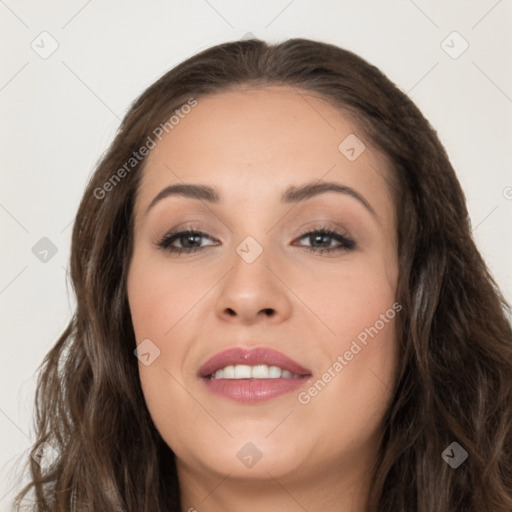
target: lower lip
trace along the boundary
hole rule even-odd
[[[207,387],[212,393],[223,396],[234,401],[245,403],[253,403],[268,400],[289,392],[293,391],[303,386],[310,376],[303,377],[290,379],[290,378],[248,379],[220,379],[202,378]]]

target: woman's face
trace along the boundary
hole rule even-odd
[[[255,479],[278,478],[282,482],[294,479],[337,478],[345,471],[364,472],[375,456],[383,416],[389,404],[398,357],[395,323],[400,306],[395,303],[397,268],[394,207],[385,176],[389,169],[386,159],[370,146],[356,126],[331,105],[287,87],[230,92],[202,98],[150,151],[135,206],[134,251],[128,278],[128,296],[137,344],[141,385],[155,426],[177,457],[178,471],[184,476],[226,476]],[[287,366],[280,359],[258,357],[235,370],[227,369],[214,380],[199,376],[203,365],[215,354],[236,347],[244,349],[259,347],[280,352],[305,369],[297,379],[268,366]],[[189,184],[212,187],[219,200],[197,199],[168,191],[155,200],[167,186]],[[336,183],[340,191],[294,194],[306,185],[322,185]],[[189,228],[202,233],[167,238],[165,249],[157,245],[167,233]],[[323,227],[338,232],[342,237],[314,232]],[[228,358],[209,368],[233,366]],[[171,250],[200,248],[192,253]]]

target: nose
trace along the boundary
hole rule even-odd
[[[237,254],[234,259],[232,268],[221,282],[221,290],[216,305],[216,314],[224,321],[242,323],[248,325],[261,321],[276,323],[284,322],[291,314],[292,305],[290,296],[291,292],[285,283],[286,277],[277,264],[272,264],[264,251],[255,261],[248,263]]]

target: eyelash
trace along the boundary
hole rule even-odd
[[[329,248],[307,247],[311,252],[318,253],[333,253],[339,251],[352,251],[356,246],[355,241],[347,236],[325,226],[322,226],[316,229],[304,231],[297,239],[301,239],[308,235],[316,235],[327,236],[341,243],[341,247]],[[159,249],[170,252],[174,254],[189,253],[202,249],[202,247],[184,248],[178,248],[170,246],[171,243],[180,238],[190,236],[210,237],[205,233],[194,228],[188,228],[188,229],[166,233],[156,244]]]

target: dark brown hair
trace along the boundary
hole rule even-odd
[[[136,345],[126,293],[126,278],[132,252],[134,203],[145,158],[99,199],[97,191],[143,146],[155,129],[188,101],[243,86],[256,87],[283,85],[328,101],[333,107],[351,115],[367,140],[390,160],[396,209],[399,268],[397,300],[404,308],[398,318],[400,360],[392,400],[384,419],[384,431],[369,499],[370,512],[511,512],[512,506],[512,337],[509,308],[476,248],[462,191],[448,157],[433,128],[408,97],[379,70],[351,52],[329,44],[303,39],[290,39],[276,45],[253,39],[219,44],[184,61],[153,84],[136,100],[126,115],[113,142],[101,160],[86,189],[75,220],[72,238],[70,273],[77,303],[73,318],[41,365],[36,401],[36,441],[32,453],[45,441],[60,454],[53,465],[44,470],[30,457],[31,482],[20,492],[17,502],[34,490],[37,511],[180,511],[180,498],[174,455],[153,425],[142,394],[134,350]],[[455,470],[440,455],[454,441],[468,452],[468,459]]]

